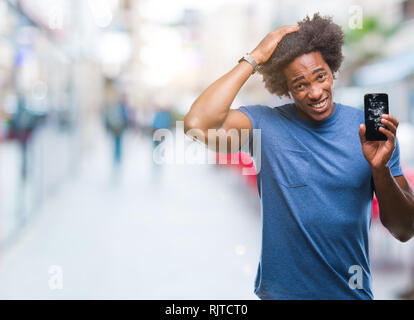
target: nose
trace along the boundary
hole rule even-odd
[[[319,101],[321,97],[323,92],[322,87],[321,89],[318,85],[315,85],[311,86],[308,96],[311,101]]]

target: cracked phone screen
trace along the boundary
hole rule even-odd
[[[388,98],[387,94],[367,94],[364,99],[365,105],[365,113],[366,135],[367,140],[375,141],[376,140],[387,140],[386,136],[378,130],[381,127],[385,127],[381,122],[381,117],[383,113],[388,114]]]

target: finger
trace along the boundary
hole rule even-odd
[[[289,30],[296,31],[298,31],[300,27],[297,25],[290,25],[292,26],[288,26]]]
[[[286,26],[281,29],[283,30],[281,30],[283,35],[290,33],[291,33],[295,32],[299,30],[299,26],[295,25],[289,25],[291,26]]]
[[[396,135],[396,132],[397,128],[394,124],[394,123],[388,120],[383,118],[382,120],[381,118],[381,123],[385,125],[387,128],[388,129],[395,135]]]
[[[365,131],[366,133],[366,128],[364,124],[360,124],[359,134],[360,138],[361,144],[363,144],[366,142]]]
[[[398,127],[399,123],[399,122],[395,117],[390,114],[383,114],[383,118],[384,118],[392,122],[395,126],[396,127]]]
[[[379,127],[379,131],[386,135],[388,139],[390,142],[395,143],[395,135],[389,130],[383,127]]]
[[[282,28],[284,29],[297,29],[300,27],[297,25],[287,25]]]

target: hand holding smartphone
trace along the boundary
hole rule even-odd
[[[366,94],[364,97],[365,124],[366,128],[366,141],[378,141],[387,140],[387,137],[381,132],[379,130],[380,127],[385,127],[381,122],[382,114],[389,114],[388,95],[384,93],[377,93],[373,94]]]

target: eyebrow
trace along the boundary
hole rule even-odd
[[[326,70],[322,67],[321,67],[319,68],[318,68],[312,71],[312,74],[314,74],[321,71],[325,71]],[[291,85],[292,84],[293,85],[294,83],[303,79],[304,79],[304,76],[300,76],[296,78],[292,81]]]

